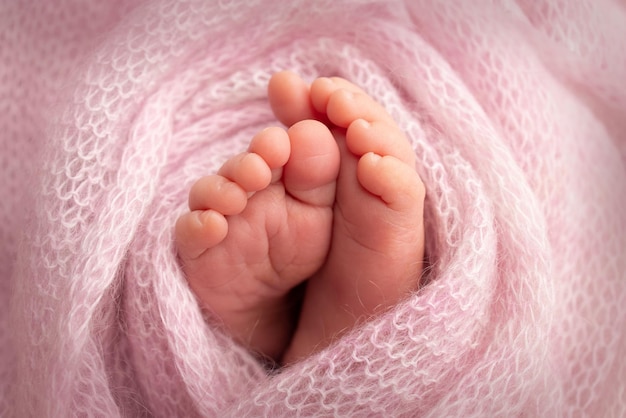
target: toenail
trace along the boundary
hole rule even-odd
[[[351,91],[344,88],[342,88],[337,91],[341,91],[342,93],[345,97],[351,99],[352,101],[355,97],[356,96],[355,93],[351,92]]]
[[[352,123],[360,125],[360,127],[364,129],[368,129],[371,127],[371,123],[364,119],[357,119]]]
[[[371,160],[373,164],[374,163],[378,163],[382,158],[382,156],[377,154],[373,152],[368,152],[365,156]]]
[[[194,216],[199,226],[203,226],[206,222],[207,223],[211,215],[210,211],[206,210],[208,211],[198,211],[194,212]]]

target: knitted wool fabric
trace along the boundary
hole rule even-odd
[[[28,417],[115,416],[198,417],[295,416],[493,417],[500,416],[626,416],[626,82],[626,7],[623,1],[565,0],[466,2],[411,0],[230,1],[178,0],[134,1],[59,0],[47,2],[4,0],[0,5],[0,103],[0,416]],[[419,163],[417,169],[427,187],[426,220],[429,268],[422,287],[389,311],[363,324],[323,351],[270,377],[251,355],[205,321],[176,261],[172,230],[176,218],[184,212],[189,186],[200,176],[213,172],[226,158],[244,149],[254,132],[276,123],[266,99],[266,86],[272,72],[290,69],[311,80],[320,75],[340,75],[359,85],[387,108],[409,136]]]

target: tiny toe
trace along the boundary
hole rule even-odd
[[[228,229],[227,221],[223,215],[213,210],[195,211],[189,212],[181,216],[178,220],[175,227],[175,238],[178,251],[180,257],[185,260],[192,260],[197,258],[208,249],[213,247],[221,242],[226,237]]]
[[[224,215],[233,215],[241,213],[244,209],[247,203],[247,192],[237,184],[219,175],[213,175],[204,177],[197,181],[192,187],[189,196],[189,207],[191,211],[212,209]]]
[[[382,156],[372,153],[367,153],[359,160],[357,168],[357,176],[364,189],[381,198],[390,209],[397,211],[406,211],[418,207],[422,207],[425,193],[424,186],[419,176],[414,169],[393,156]]]
[[[290,143],[288,134],[284,129],[276,127],[269,127],[256,134],[251,141],[248,151],[256,154],[262,157],[271,169],[276,169],[285,165],[289,159],[290,151]]]
[[[338,126],[346,128],[357,119],[363,119],[369,122],[380,121],[384,121],[391,125],[396,124],[393,119],[382,106],[371,97],[363,93],[355,93],[344,89],[340,89],[331,94],[328,100],[326,111],[329,120]]]
[[[301,120],[310,119],[317,119],[319,115],[312,106],[309,93],[309,86],[303,79],[293,72],[287,71],[282,71],[272,76],[268,85],[268,97],[270,105],[277,119],[287,126],[290,126]]]
[[[320,77],[311,84],[310,91],[311,102],[315,110],[322,113],[326,113],[328,102],[331,95],[337,90],[342,89],[349,92],[366,94],[365,91],[352,83],[340,77]]]
[[[410,166],[414,166],[415,162],[415,154],[406,136],[395,123],[391,124],[380,121],[368,122],[363,119],[358,119],[350,124],[346,132],[346,144],[349,150],[355,155],[360,156],[370,152],[383,156],[388,155],[395,157],[399,159]]]
[[[261,190],[265,188],[270,184],[272,177],[271,169],[262,157],[257,154],[245,152],[233,157],[226,162],[217,173],[236,183],[240,186],[247,192],[253,192]]]
[[[394,124],[393,119],[384,108],[362,89],[350,82],[342,78],[338,77],[327,78],[323,77],[315,80],[311,86],[311,90],[310,94],[313,107],[319,112],[327,115],[328,119],[335,125],[345,128],[353,121],[357,119],[364,119],[370,121],[381,120]]]

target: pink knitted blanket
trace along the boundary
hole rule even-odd
[[[512,416],[626,416],[626,5],[623,0],[527,0],[471,1],[318,0],[314,1],[214,0],[100,1],[96,0],[20,1],[0,2],[0,287],[0,416],[37,417],[104,416],[212,417],[301,416],[481,417]],[[326,350],[271,376],[249,354],[205,322],[176,262],[171,230],[195,178],[213,172],[225,158],[243,149],[255,131],[276,123],[265,97],[269,74],[286,68],[310,80],[319,75],[340,75],[356,83],[385,105],[410,138],[419,163],[417,168],[427,187],[426,220],[429,267],[422,287],[387,313],[363,324]]]

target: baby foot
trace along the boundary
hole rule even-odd
[[[289,363],[306,356],[326,346],[358,322],[386,309],[417,288],[421,274],[424,245],[423,208],[425,189],[415,169],[415,157],[407,139],[387,111],[358,87],[341,78],[320,78],[310,86],[294,74],[285,72],[276,74],[272,79],[268,90],[270,102],[277,117],[287,126],[301,119],[315,117],[329,123],[340,149],[341,162],[333,211],[332,239],[328,256],[323,265],[308,282],[299,322],[292,341],[283,358],[283,363]]]
[[[290,292],[319,269],[326,257],[331,237],[333,208],[339,164],[339,148],[328,128],[320,122],[309,120],[294,124],[286,131],[280,128],[267,128],[252,138],[248,151],[229,159],[215,175],[202,178],[192,187],[189,197],[190,212],[180,217],[176,225],[176,241],[180,260],[190,286],[205,309],[213,313],[236,340],[253,350],[274,359],[280,358],[292,335],[299,306],[291,297]]]

